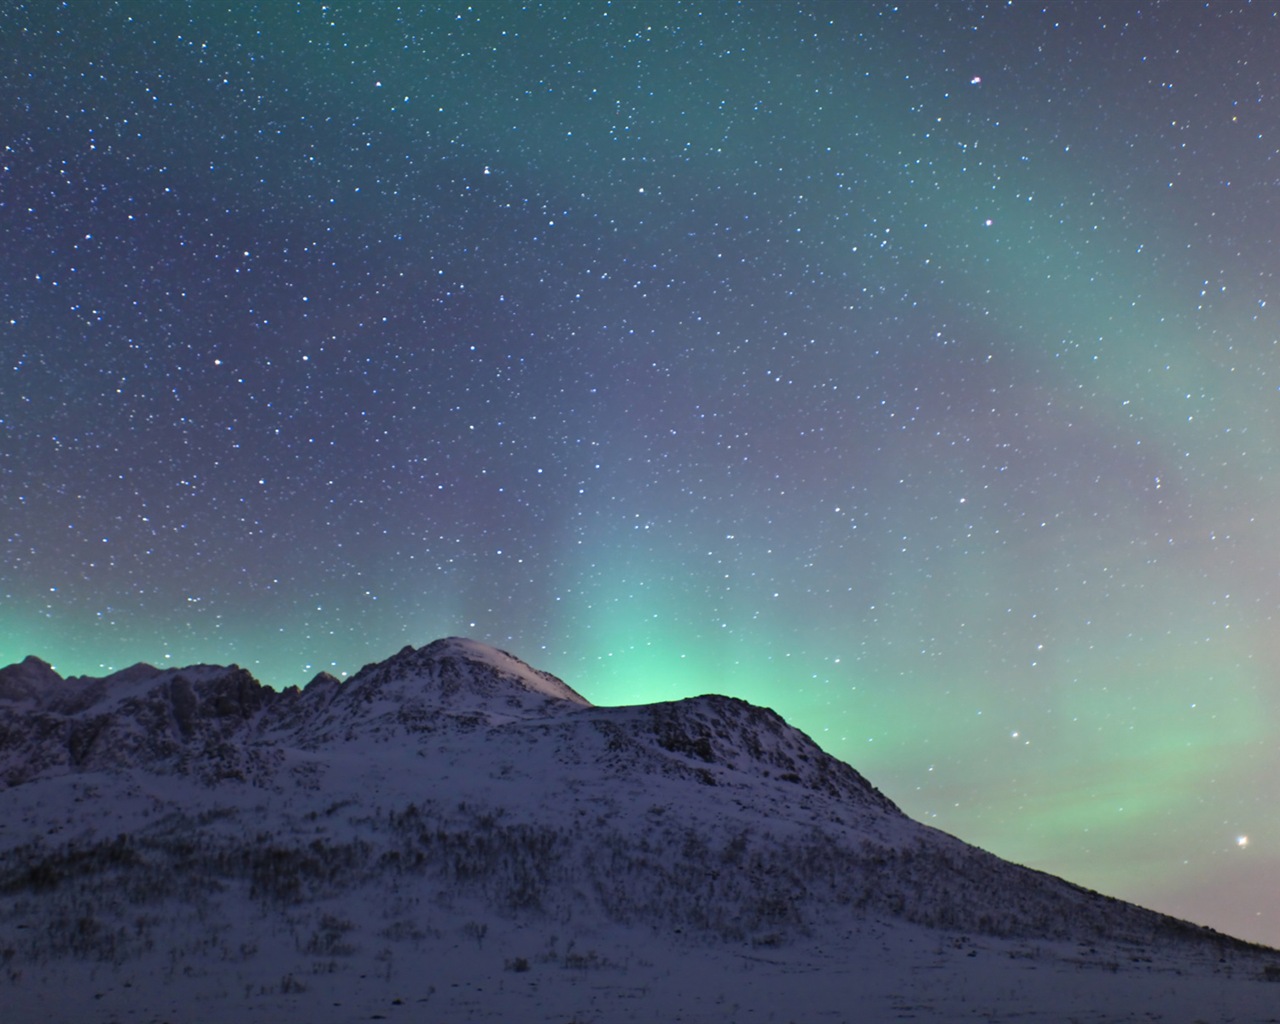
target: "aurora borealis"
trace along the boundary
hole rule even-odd
[[[4,118],[0,197],[4,306],[0,322],[0,665],[35,652],[65,673],[97,674],[132,663],[237,662],[273,686],[301,684],[321,669],[340,674],[443,635],[472,635],[557,674],[597,704],[634,703],[721,691],[773,707],[918,817],[1003,856],[1234,934],[1280,946],[1280,640],[1280,285],[1280,8],[1256,4],[448,3],[418,4],[4,3],[0,8]]]

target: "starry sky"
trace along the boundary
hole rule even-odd
[[[0,3],[0,282],[0,665],[35,652],[66,674],[98,674],[131,664],[239,663],[276,687],[358,667],[446,634],[472,635],[560,675],[598,704],[635,703],[720,691],[770,706],[860,770],[911,814],[1009,858],[1244,937],[1280,945],[1280,329],[1280,8],[1261,4],[1047,3],[19,3]]]

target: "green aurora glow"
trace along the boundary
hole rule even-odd
[[[773,707],[918,817],[1001,855],[1236,934],[1280,945],[1280,821],[1276,814],[1280,577],[1280,368],[1276,317],[1277,11],[1256,5],[640,4],[266,6],[253,15],[202,3],[9,10],[5,38],[22,41],[3,92],[13,112],[0,219],[9,303],[0,325],[0,485],[6,517],[0,579],[0,664],[38,653],[67,674],[100,674],[131,663],[237,662],[277,687],[360,666],[445,634],[475,635],[561,676],[596,703],[635,703],[720,691]]]

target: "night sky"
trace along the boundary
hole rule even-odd
[[[556,673],[598,704],[635,703],[720,691],[773,707],[919,818],[1016,861],[1243,936],[1280,945],[1280,280],[1280,7],[1260,4],[614,4],[0,3],[0,282],[0,665],[35,652],[69,675],[133,664],[239,663],[275,687],[343,673],[444,635],[472,635]]]

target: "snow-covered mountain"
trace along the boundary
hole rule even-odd
[[[1238,1020],[1280,999],[1280,955],[1014,865],[910,819],[860,775],[768,710],[722,695],[635,707],[596,708],[559,679],[478,642],[450,637],[367,666],[345,683],[323,673],[301,690],[273,691],[236,666],[165,669],[140,664],[102,679],[62,678],[34,656],[0,671],[0,988],[5,1019],[363,1020],[426,1004],[432,1019],[729,1020],[820,1019],[852,1003],[929,1021],[1041,1007],[1051,1020],[1064,1006],[1114,990],[1098,1019],[1123,1020],[1165,999],[1181,1013],[1203,1000],[1208,1020],[1226,1006]]]

